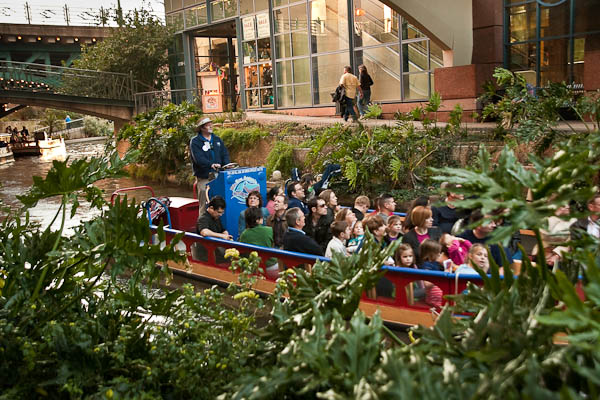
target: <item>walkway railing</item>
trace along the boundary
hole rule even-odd
[[[158,91],[142,92],[134,94],[135,112],[137,114],[142,113],[157,107],[161,107],[170,103],[176,104],[180,104],[184,101],[192,102],[200,107],[201,103],[201,90],[197,88],[193,88],[191,89],[182,89]]]
[[[71,96],[87,97],[91,98],[133,101],[135,86],[132,76],[127,74],[97,71],[39,64],[5,61],[0,61],[0,90],[10,90],[36,92],[46,92]]]

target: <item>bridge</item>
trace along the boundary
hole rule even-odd
[[[115,121],[115,131],[132,118],[135,111],[135,94],[140,83],[135,81],[130,75],[124,74],[79,69],[40,64],[5,61],[0,61],[0,103],[8,103],[32,106],[46,107],[81,113]]]

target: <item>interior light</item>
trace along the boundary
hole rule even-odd
[[[364,16],[365,14],[365,10],[361,9],[362,8],[357,8],[355,11],[355,15],[358,16]]]
[[[18,37],[17,35],[17,39],[20,40],[22,39],[22,36],[19,35]]]
[[[74,39],[75,42],[78,42],[79,40],[76,36]]]

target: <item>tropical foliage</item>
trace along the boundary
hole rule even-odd
[[[397,127],[384,127],[368,128],[360,125],[356,130],[337,125],[325,129],[323,133],[309,142],[311,149],[307,162],[316,171],[322,170],[324,164],[335,162],[341,164],[344,177],[348,180],[350,188],[362,192],[372,191],[374,186],[382,184],[393,184],[387,189],[427,187],[431,182],[428,167],[435,166],[451,165],[455,163],[451,153],[452,143],[464,133],[460,126],[461,112],[448,124],[438,125],[435,116],[441,105],[441,98],[435,93],[426,107],[418,108],[409,115],[400,115]],[[416,118],[421,121],[422,129],[417,128],[411,121]]]
[[[118,140],[127,140],[133,148],[139,150],[140,154],[138,162],[142,164],[152,177],[163,179],[169,174],[184,172],[187,177],[191,176],[191,168],[188,151],[191,138],[196,135],[195,128],[202,114],[200,110],[193,104],[184,102],[179,105],[170,104],[136,116],[132,124],[127,125],[119,131]]]
[[[145,9],[131,11],[125,15],[115,14],[114,18],[119,22],[119,27],[112,29],[112,35],[93,45],[83,45],[81,57],[74,61],[73,67],[108,72],[132,74],[133,79],[144,84],[140,91],[146,91],[150,89],[162,89],[167,77],[168,72],[164,66],[168,64],[167,50],[173,40],[173,36],[165,25],[155,16]]]
[[[121,176],[124,165],[134,160],[134,153],[121,160],[115,154],[99,159],[55,163],[45,179],[36,178],[30,192],[20,198],[27,208],[43,199],[59,195],[62,201],[56,217],[61,227],[40,227],[23,214],[4,211],[0,236],[0,398],[173,398],[296,399],[300,398],[439,399],[491,398],[582,399],[598,397],[600,369],[600,277],[598,261],[599,241],[586,234],[574,243],[561,269],[549,270],[542,255],[533,263],[524,258],[521,274],[516,280],[509,273],[501,279],[499,266],[492,264],[489,276],[482,274],[484,286],[469,286],[468,291],[451,299],[456,303],[443,309],[434,328],[414,328],[408,333],[412,343],[404,346],[376,315],[368,322],[358,307],[361,294],[375,285],[381,275],[380,264],[395,248],[382,249],[368,235],[362,252],[347,259],[337,255],[329,262],[317,262],[312,271],[288,270],[281,274],[275,295],[263,301],[252,289],[259,257],[240,258],[231,251],[232,269],[242,273],[241,288],[231,287],[229,293],[239,306],[233,308],[217,288],[195,291],[190,285],[172,291],[158,284],[170,276],[163,266],[167,261],[186,262],[178,247],[179,235],[167,246],[161,227],[153,238],[144,217],[138,217],[138,206],[125,198],[112,205],[106,204],[103,193],[92,185],[95,180]],[[466,199],[461,205],[489,210],[504,209],[504,227],[496,230],[493,239],[500,242],[525,225],[538,234],[557,207],[569,199],[584,203],[597,189],[593,183],[599,167],[600,133],[594,132],[575,135],[550,159],[532,158],[533,170],[520,167],[513,152],[506,147],[495,166],[482,148],[478,163],[470,170],[445,168],[433,171],[435,180],[460,183]],[[68,205],[76,209],[81,201],[87,201],[101,216],[80,224],[68,237],[64,229]],[[580,274],[585,301],[574,290]],[[269,313],[268,323],[257,323],[257,312]],[[531,188],[533,201],[527,202],[524,189]]]

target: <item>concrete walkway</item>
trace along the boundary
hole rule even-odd
[[[246,120],[254,121],[265,124],[280,123],[294,123],[314,127],[321,127],[333,125],[337,123],[346,124],[354,126],[361,124],[368,127],[387,126],[392,127],[397,126],[398,121],[394,120],[372,120],[374,119],[360,121],[353,124],[344,122],[342,118],[338,117],[317,117],[289,115],[277,113],[246,112]],[[566,123],[562,122],[558,124],[558,131],[571,131],[582,132],[597,129],[594,124],[590,123],[576,122]],[[470,131],[492,131],[498,126],[493,122],[478,123],[470,122],[461,124]],[[417,120],[412,122],[416,129],[422,129],[423,125]],[[438,122],[437,125],[443,127],[448,124],[443,122]]]

